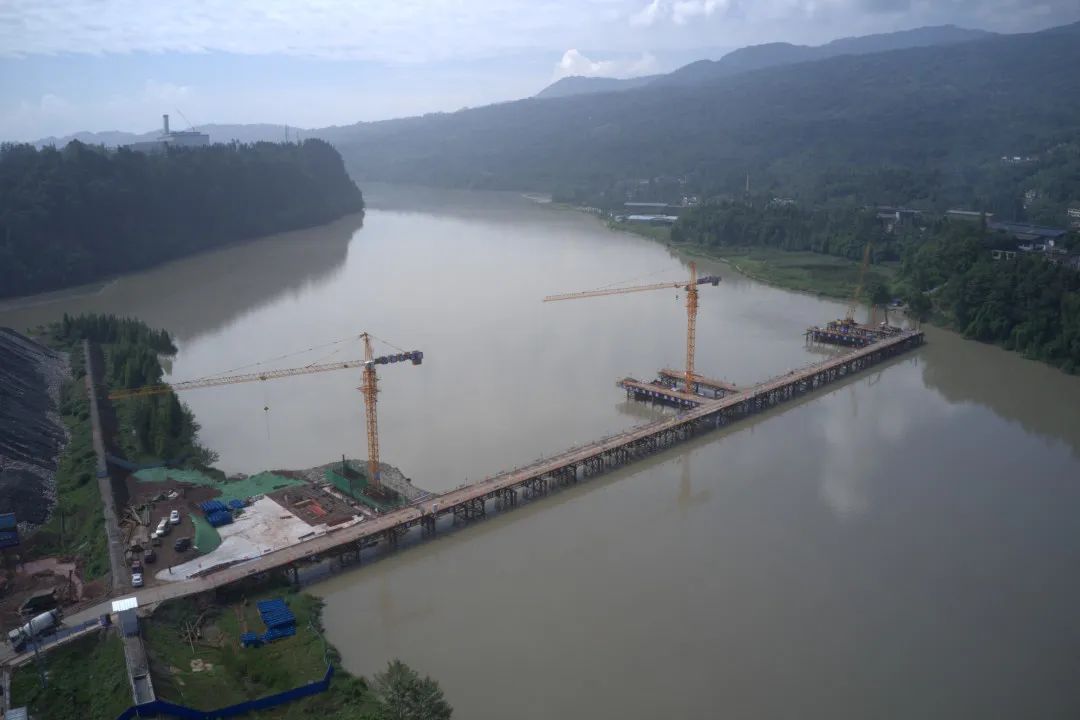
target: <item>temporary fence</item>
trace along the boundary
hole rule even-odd
[[[222,708],[208,711],[199,710],[161,700],[130,707],[118,716],[116,720],[129,720],[161,716],[180,718],[184,720],[217,720],[221,718],[237,717],[254,711],[263,710],[281,705],[327,691],[335,670],[332,664],[327,667],[323,678],[285,691],[261,698],[246,701]]]

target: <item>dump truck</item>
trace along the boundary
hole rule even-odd
[[[60,624],[61,615],[59,610],[55,609],[35,616],[27,623],[10,631],[8,635],[9,642],[15,650],[21,651],[29,640],[45,634],[52,630]]]

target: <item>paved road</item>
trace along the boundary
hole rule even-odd
[[[98,398],[95,385],[96,379],[101,368],[97,368],[92,355],[89,341],[83,340],[86,373],[85,380],[90,406],[90,416],[92,428],[92,440],[97,460],[96,471],[103,508],[107,535],[113,594],[119,593],[129,586],[123,542],[121,537],[110,476],[108,471]]]
[[[101,493],[111,570],[113,595],[118,595],[130,586],[130,579],[122,536],[117,514],[111,478],[109,474],[100,413],[100,406],[95,386],[101,370],[94,360],[89,341],[83,340],[86,368],[86,381],[91,409],[92,438],[97,460],[97,476]],[[154,700],[153,688],[149,681],[145,651],[141,635],[131,637],[123,636],[125,660],[135,705]],[[90,621],[95,615],[80,619],[76,617],[66,619],[67,625]],[[109,611],[110,607],[95,606],[96,617]]]

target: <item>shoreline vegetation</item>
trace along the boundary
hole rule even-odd
[[[859,262],[854,259],[860,238],[873,238],[871,261],[864,280],[861,305],[880,305],[898,298],[912,318],[954,331],[968,339],[996,345],[1075,375],[1080,369],[1080,272],[1030,252],[1008,261],[993,261],[992,249],[1015,247],[1015,240],[1001,232],[990,232],[985,223],[927,219],[922,227],[897,228],[891,233],[872,225],[870,214],[847,210],[802,211],[795,208],[754,208],[736,202],[697,207],[670,228],[608,222],[608,227],[656,240],[675,252],[720,260],[749,278],[784,289],[849,301],[858,282]],[[754,242],[726,245],[719,240],[732,235]]]
[[[206,712],[268,696],[323,678],[329,663],[336,668],[327,691],[259,711],[258,717],[282,720],[297,717],[317,717],[329,720],[390,720],[400,718],[450,719],[452,711],[436,681],[420,675],[399,660],[388,660],[387,668],[369,679],[342,669],[340,652],[326,638],[322,623],[323,600],[282,583],[269,582],[247,594],[235,589],[227,596],[209,604],[192,598],[166,601],[141,623],[155,693],[159,699]],[[31,662],[13,672],[11,689],[14,703],[28,705],[37,716],[58,720],[81,720],[86,717],[112,719],[131,706],[131,690],[127,682],[122,645],[117,633],[105,630],[49,652],[49,682],[41,689],[37,667]],[[296,617],[296,634],[257,648],[242,648],[240,633],[262,629],[257,606],[259,599],[283,598]]]
[[[707,247],[687,242],[680,243],[672,241],[670,228],[609,221],[608,226],[611,230],[626,232],[657,241],[676,253],[723,262],[750,279],[783,289],[839,300],[850,300],[856,288],[859,264],[855,261],[808,251],[790,251],[757,247]],[[895,278],[897,267],[893,265],[879,265],[868,269],[867,276],[869,280],[888,281]]]
[[[315,716],[337,720],[383,720],[418,717],[445,720],[453,714],[437,682],[388,657],[387,669],[370,680],[352,675],[340,667],[340,654],[324,636],[321,623],[322,600],[291,587],[282,577],[272,574],[261,580],[220,590],[213,601],[191,597],[164,603],[142,622],[154,685],[159,698],[205,712],[284,691],[323,677],[329,663],[336,668],[328,691],[260,712],[260,717],[281,718]],[[37,554],[58,553],[76,557],[85,577],[100,577],[109,571],[101,502],[93,476],[95,456],[90,443],[82,339],[90,340],[103,354],[102,380],[113,390],[157,383],[163,378],[159,357],[176,351],[169,334],[137,320],[106,315],[64,316],[61,321],[38,331],[38,339],[72,354],[72,378],[63,387],[63,414],[72,430],[72,440],[61,455],[61,470],[58,474],[58,507],[65,508],[29,538]],[[42,690],[35,664],[27,664],[14,673],[12,687],[16,704],[26,704],[40,717],[75,720],[88,716],[114,718],[131,705],[120,638],[107,631],[52,650],[49,655],[50,681]],[[211,467],[215,455],[198,443],[198,424],[190,410],[171,392],[132,400],[116,408],[110,441],[118,443],[120,452],[135,462],[182,456],[184,466],[221,474]],[[259,648],[242,648],[240,633],[262,630],[256,600],[283,596],[297,617],[297,633]],[[63,513],[66,533],[54,528]]]

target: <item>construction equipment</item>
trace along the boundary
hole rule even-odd
[[[365,332],[359,336],[364,345],[364,360],[351,360],[311,365],[295,368],[279,369],[236,375],[216,376],[170,384],[158,384],[113,391],[107,396],[111,400],[117,400],[233,384],[267,380],[353,368],[362,368],[362,384],[360,389],[364,397],[368,450],[369,488],[376,493],[380,488],[379,452],[376,399],[378,391],[377,384],[376,366],[411,361],[413,365],[421,365],[424,352],[416,350],[375,357],[373,350],[371,334]]]
[[[686,289],[687,328],[685,382],[687,393],[693,394],[695,373],[694,368],[694,361],[696,346],[696,319],[698,307],[698,286],[705,284],[717,286],[721,279],[718,275],[697,276],[696,263],[689,262],[690,278],[685,281],[658,283],[654,284],[602,289],[553,295],[544,298],[544,302],[585,298],[638,292],[661,289],[680,288]]]
[[[857,284],[852,296],[845,318],[845,324],[850,325],[855,324],[854,316],[863,288],[866,274],[870,260],[871,252],[872,240],[868,240],[864,250],[863,256],[858,275]]]

